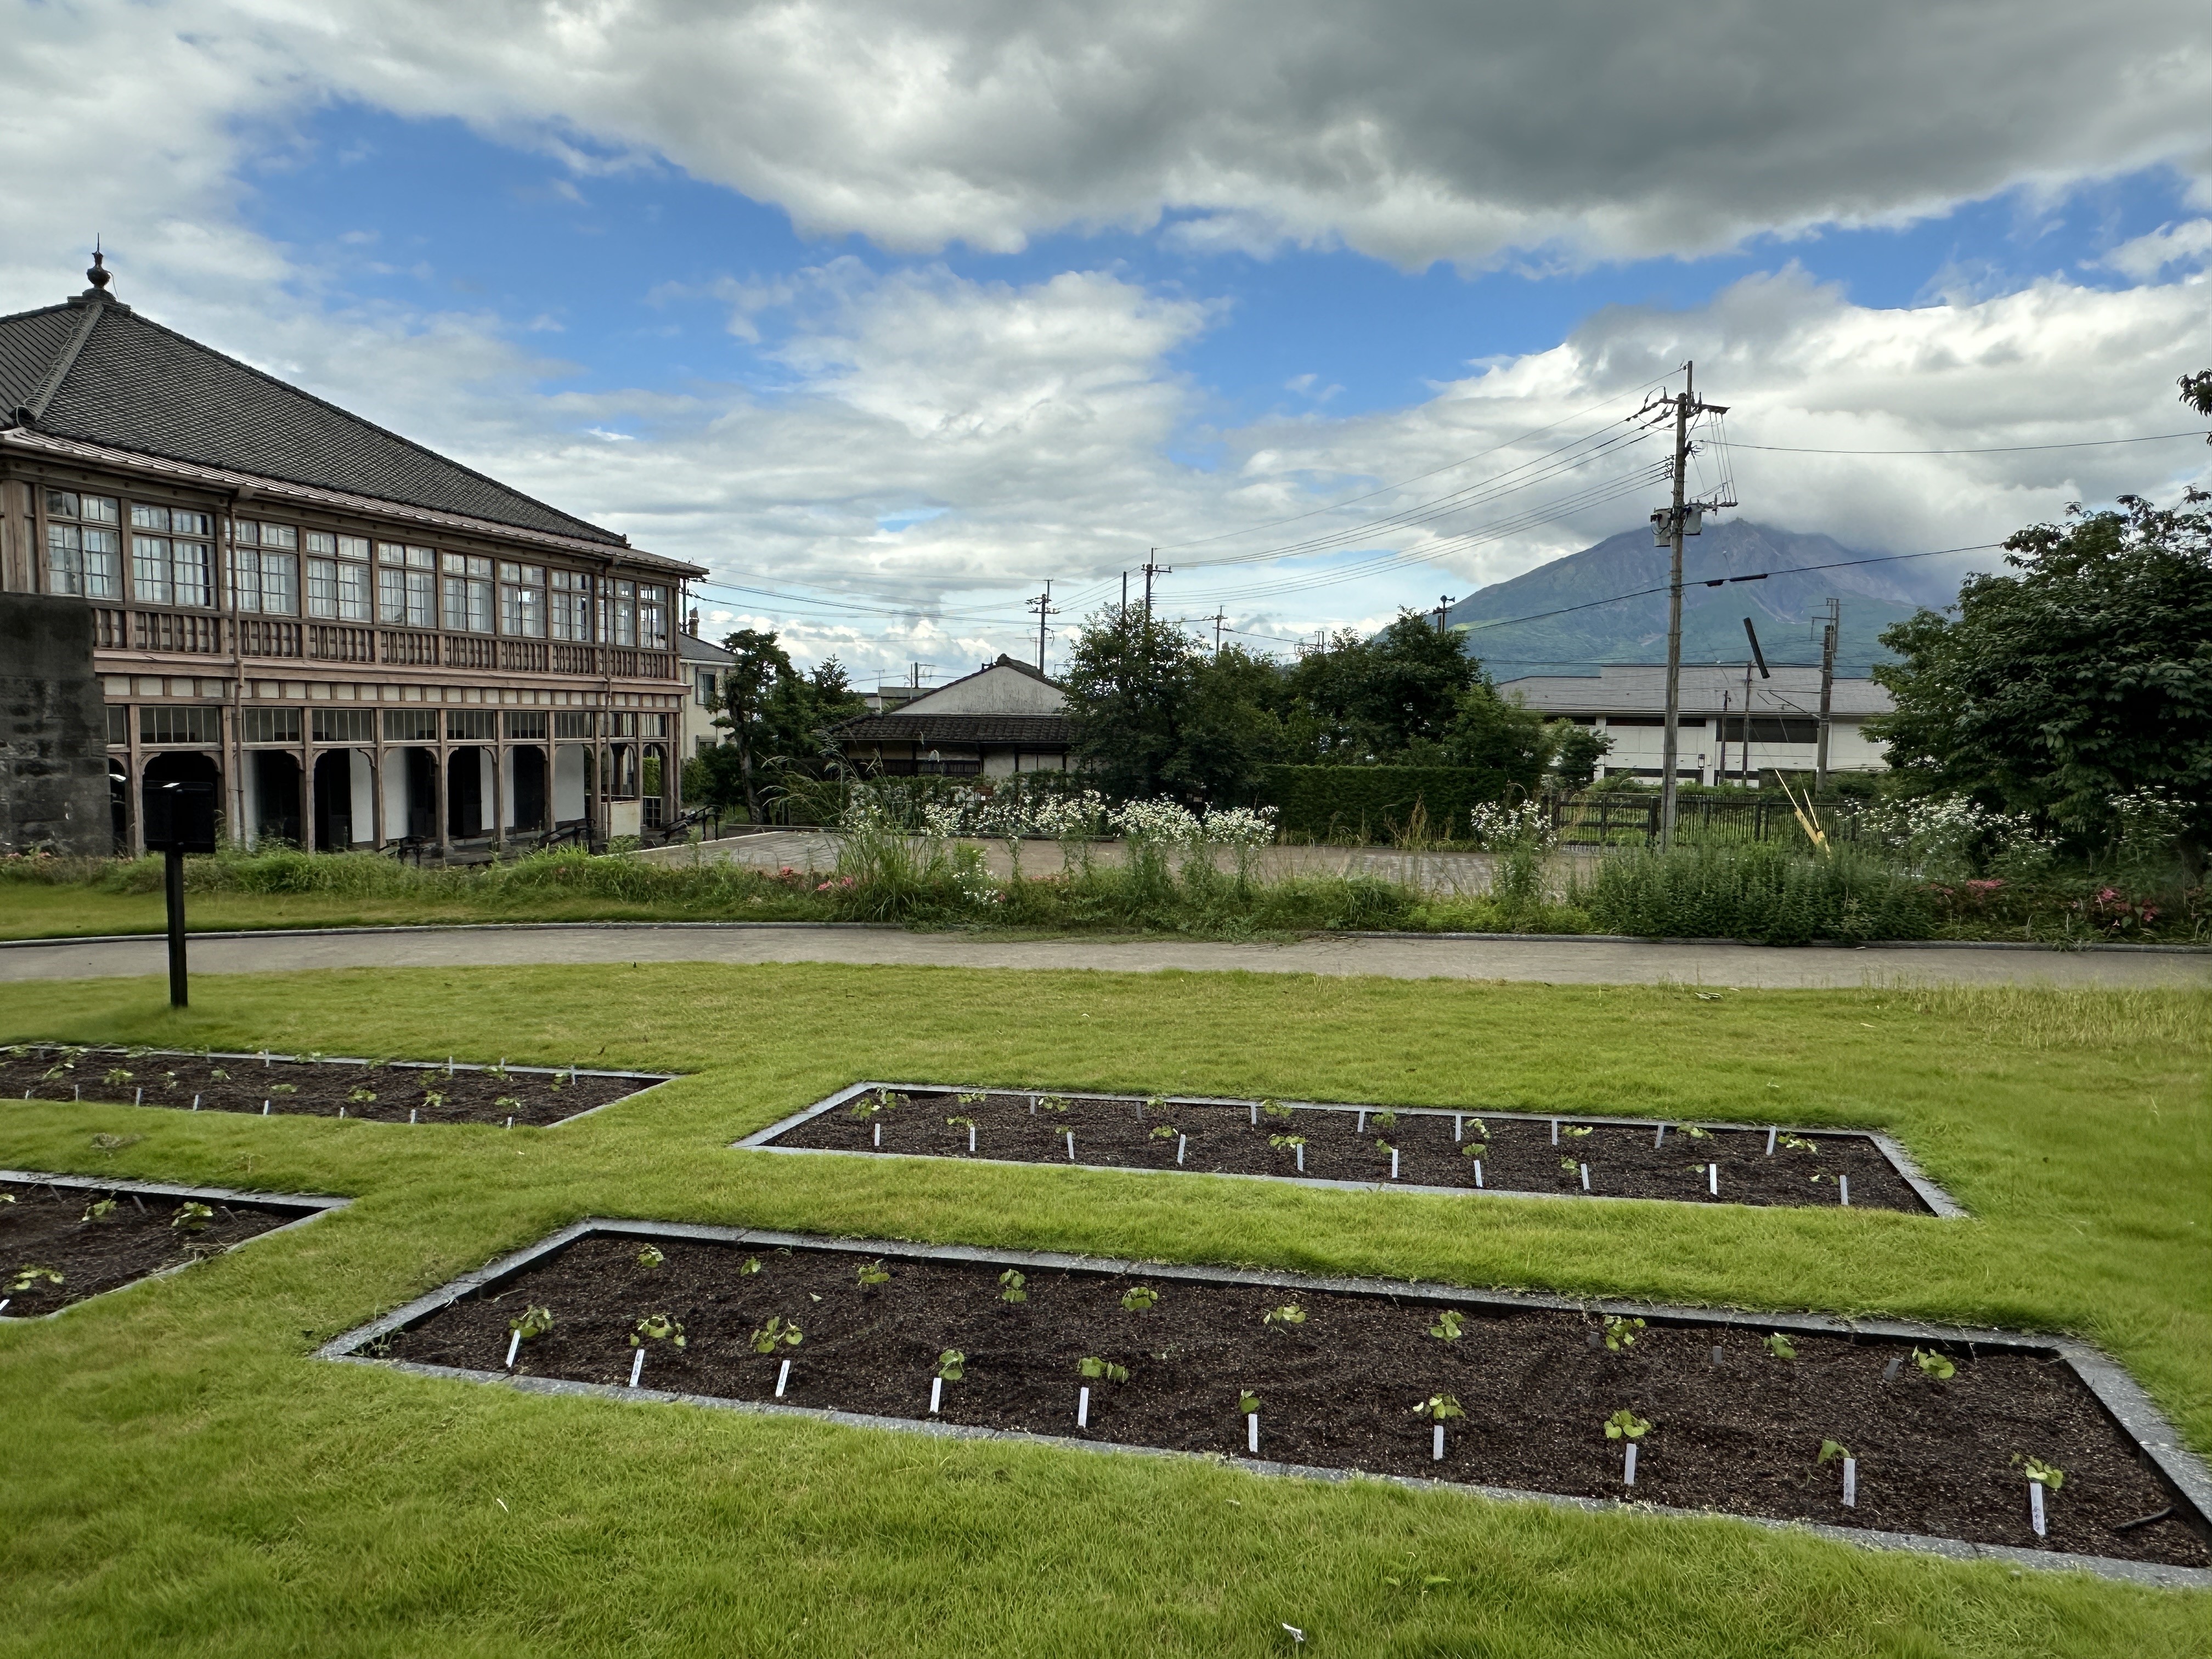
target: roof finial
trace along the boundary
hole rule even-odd
[[[104,256],[100,245],[100,238],[96,235],[93,264],[86,272],[94,291],[104,293],[112,279],[112,275],[104,269]]]

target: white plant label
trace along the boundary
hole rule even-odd
[[[645,1351],[641,1346],[634,1355],[633,1365],[629,1378],[629,1386],[633,1388],[637,1387],[645,1355]]]
[[[1556,1118],[1550,1121],[1550,1139],[1552,1146],[1558,1146],[1559,1137],[1559,1123]]]
[[[1295,1148],[1296,1165],[1297,1171],[1303,1174],[1304,1166],[1304,1147],[1302,1145]]]
[[[514,1125],[514,1118],[511,1114],[507,1118],[505,1126],[507,1129],[511,1129]]]
[[[1778,1130],[1778,1127],[1770,1127],[1765,1146],[1765,1155],[1771,1157],[1774,1154]]]
[[[1256,1103],[1253,1103],[1249,1108],[1250,1122],[1253,1127],[1256,1127],[1258,1122],[1258,1107]]]
[[[1662,1123],[1657,1126],[1653,1144],[1655,1149],[1659,1148],[1662,1144],[1666,1128],[1666,1125]]]
[[[881,1143],[881,1125],[879,1121],[872,1127],[872,1144],[876,1148],[880,1148]]]
[[[271,1102],[264,1098],[264,1111],[262,1115],[270,1115]]]
[[[1717,1197],[1718,1167],[1717,1163],[1709,1163],[1707,1167],[1709,1181],[1709,1194]]]
[[[1075,1137],[1071,1130],[1066,1133],[1066,1152],[1068,1160],[1072,1162],[1075,1161]]]
[[[195,1111],[200,1110],[201,1096],[196,1093],[194,1097],[191,1109]],[[27,1091],[27,1098],[28,1097]]]
[[[1624,1485],[1631,1486],[1636,1485],[1636,1479],[1638,1444],[1632,1439],[1626,1444],[1624,1467]]]
[[[781,1363],[775,1391],[775,1397],[780,1399],[784,1397],[787,1385],[791,1367],[793,1362],[787,1358]]]
[[[1454,1138],[1455,1144],[1463,1140],[1463,1115],[1454,1114]]]
[[[1432,1461],[1442,1462],[1444,1456],[1444,1427],[1440,1424],[1436,1424],[1432,1430]]]
[[[1076,1419],[1079,1427],[1087,1427],[1087,1423],[1090,1403],[1091,1391],[1088,1386],[1079,1388]]]
[[[1586,1162],[1578,1166],[1582,1190],[1588,1193],[1590,1189],[1589,1172]]]
[[[143,1089],[140,1087],[135,1091],[134,1104],[143,1105]]]
[[[1847,1455],[1843,1461],[1843,1507],[1856,1508],[1856,1459]]]
[[[410,1109],[409,1122],[414,1125],[417,1121],[417,1109]]]
[[[341,1105],[338,1109],[337,1115],[339,1119],[343,1119],[346,1115],[346,1109],[344,1106]]]
[[[933,1415],[939,1414],[941,1404],[941,1394],[944,1378],[938,1376],[932,1379],[931,1395],[929,1413]]]
[[[969,1127],[968,1136],[969,1143],[969,1150],[971,1154],[975,1153],[976,1150],[976,1138],[977,1131],[975,1127],[972,1125]]]
[[[1394,1181],[1399,1180],[1400,1168],[1400,1155],[1397,1149],[1392,1148],[1391,1155],[1390,1179]]]
[[[520,1332],[519,1328],[511,1333],[510,1344],[506,1356],[505,1367],[511,1369],[514,1365],[521,1337]]]
[[[1474,1171],[1475,1185],[1479,1190],[1484,1188],[1484,1175],[1482,1160],[1477,1158],[1474,1162]]]
[[[1848,1176],[1839,1175],[1838,1180],[1840,1206],[1848,1206],[1850,1203]]]
[[[2045,1489],[2044,1483],[2039,1480],[2030,1480],[2029,1487],[2031,1524],[2035,1535],[2040,1538],[2046,1536],[2046,1522],[2044,1496]]]
[[[1181,1165],[1184,1163],[1187,1146],[1187,1134],[1178,1133],[1177,1164]]]
[[[1248,1452],[1256,1456],[1259,1449],[1260,1431],[1258,1413],[1253,1413],[1247,1416],[1248,1431]]]

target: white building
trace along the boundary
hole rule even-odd
[[[892,705],[896,712],[872,713],[833,729],[830,734],[848,760],[884,775],[990,775],[1067,769],[1074,724],[1065,714],[1061,688],[1030,665],[1003,655],[973,673]]]
[[[1766,679],[1733,665],[1684,665],[1680,671],[1677,776],[1681,781],[1755,781],[1764,770],[1810,771],[1815,763],[1820,672],[1814,666],[1775,666]],[[1663,665],[1607,665],[1591,675],[1529,677],[1500,683],[1499,691],[1550,719],[1564,718],[1604,731],[1613,744],[1599,772],[1657,779],[1662,776],[1666,671]],[[1887,690],[1871,679],[1837,678],[1831,695],[1830,771],[1873,771],[1886,764],[1884,747],[1863,731],[1866,720],[1892,712],[1893,702]]]

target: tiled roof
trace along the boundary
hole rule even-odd
[[[0,422],[155,457],[220,468],[618,547],[626,538],[546,505],[264,373],[136,314],[131,309],[102,295],[0,319]]]
[[[1073,744],[1075,723],[1068,717],[1055,715],[952,714],[930,716],[891,714],[863,716],[832,729],[830,735],[842,745],[882,744],[931,744],[964,746],[987,745],[1050,750],[1066,750]]]

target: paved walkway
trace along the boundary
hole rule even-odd
[[[2212,988],[2212,954],[2110,951],[2061,952],[1947,947],[1777,949],[1723,944],[1537,939],[1322,937],[1280,945],[1179,941],[1000,940],[881,927],[648,923],[356,930],[194,938],[189,966],[195,974],[280,972],[369,966],[391,968],[666,962],[738,963],[795,962],[997,969],[1073,969],[1130,972],[1190,969],[1583,983],[1687,982],[1723,987],[1849,988],[1898,981],[2068,986]],[[0,982],[163,974],[166,945],[156,936],[125,940],[14,945],[0,949]]]

